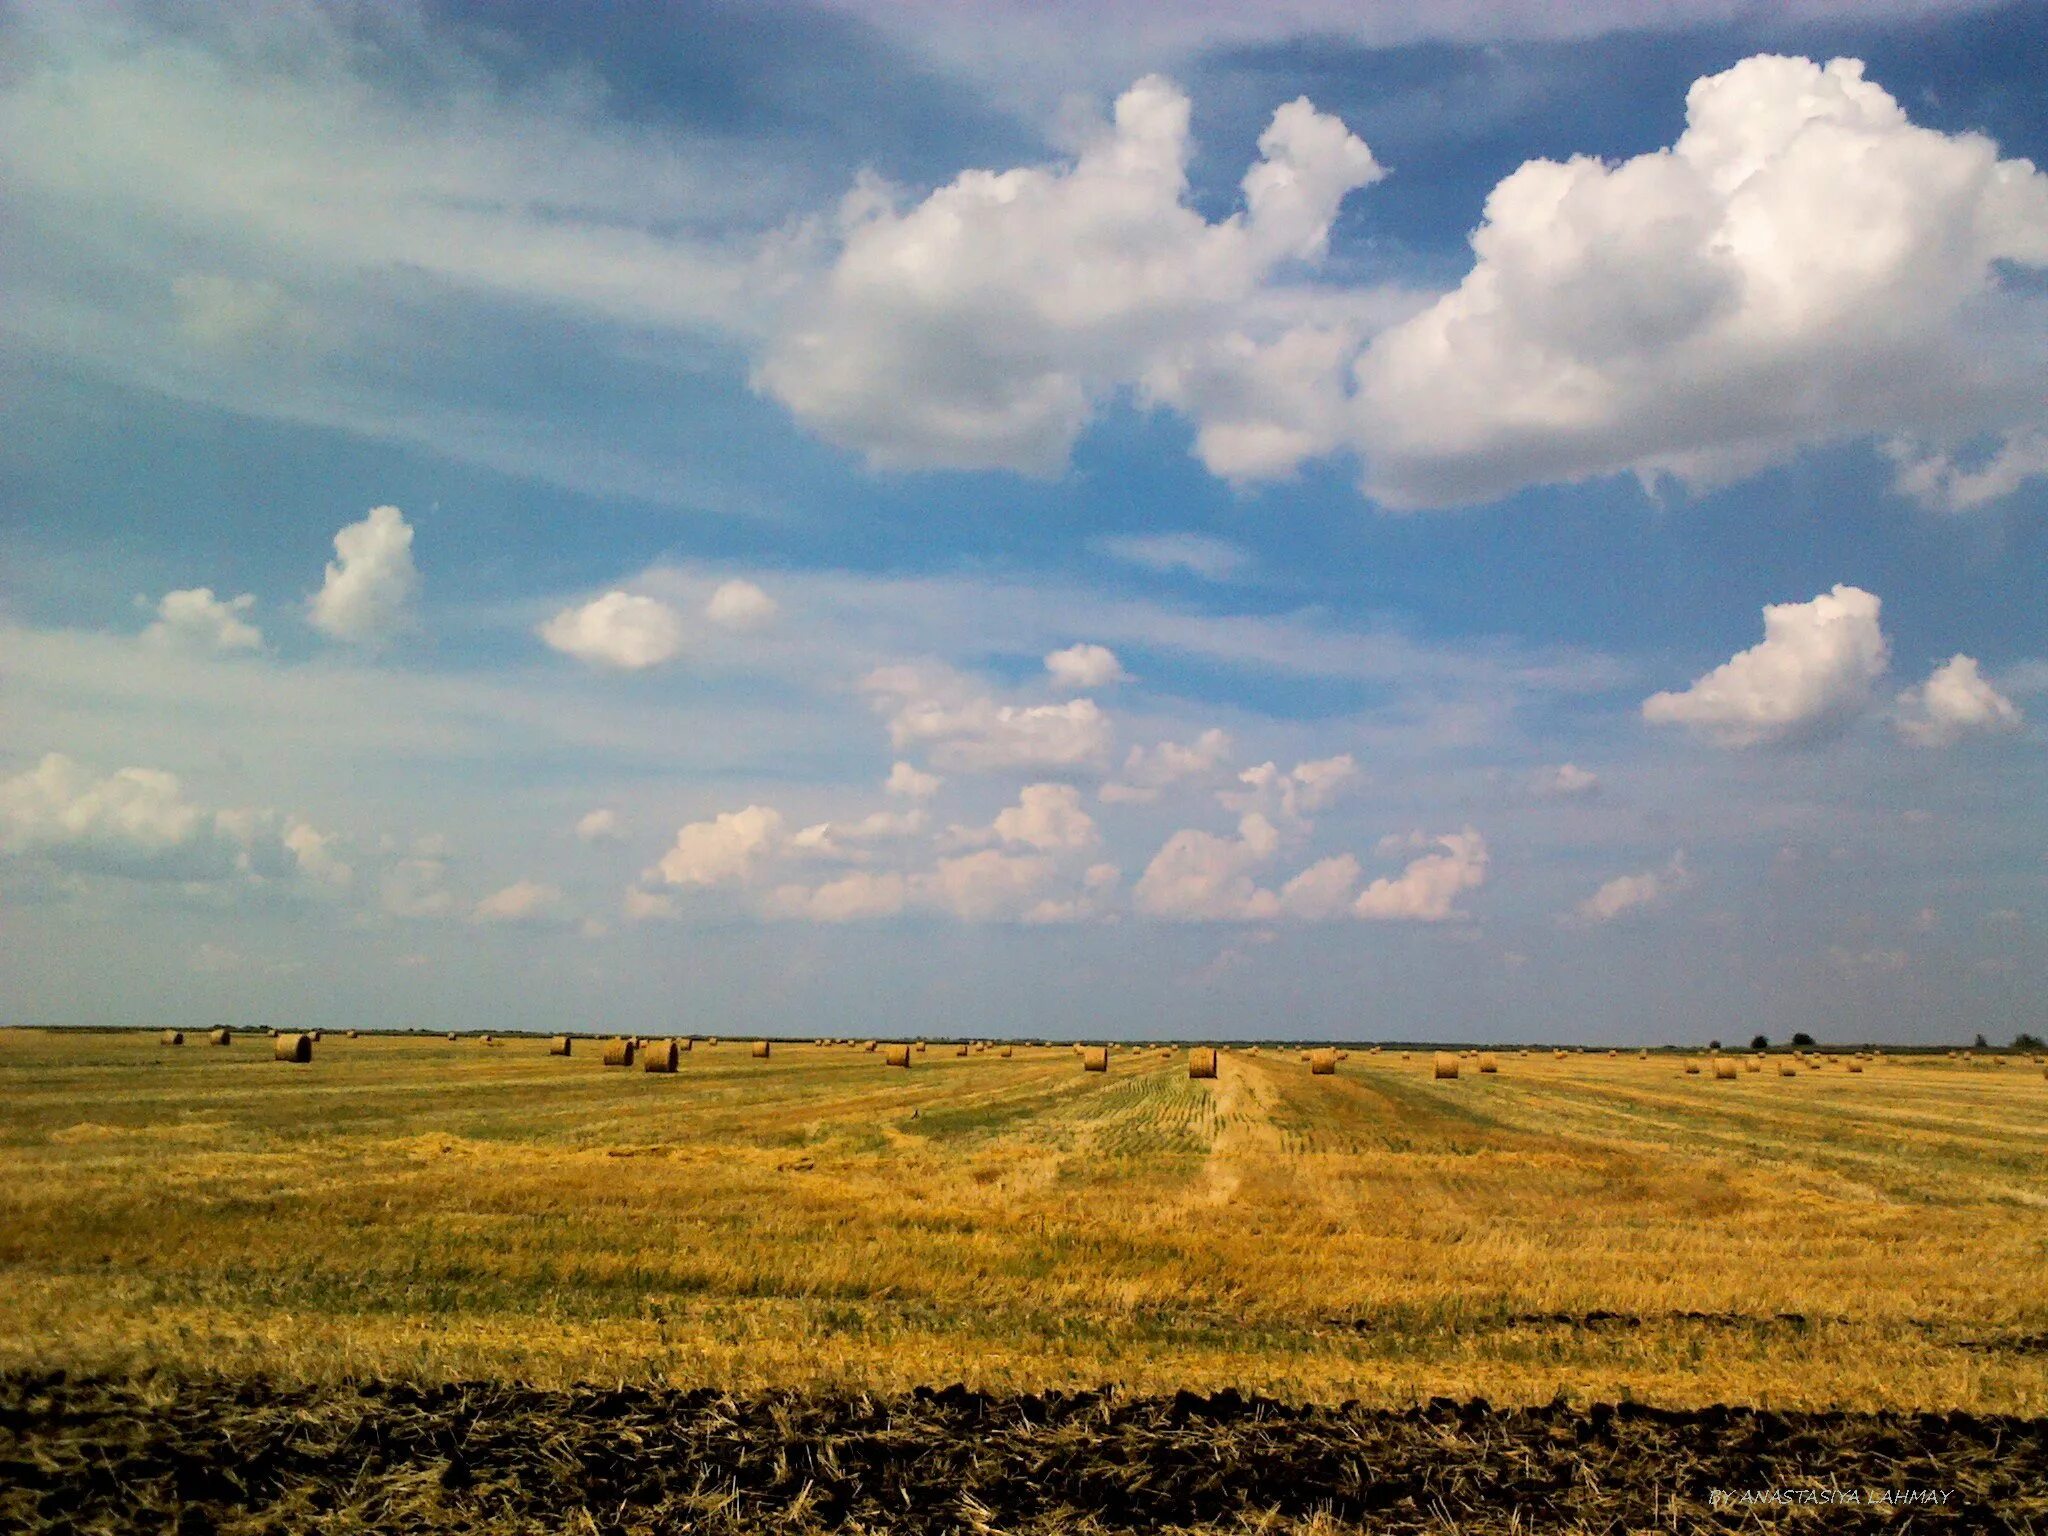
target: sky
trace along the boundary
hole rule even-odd
[[[2048,992],[2048,171],[2048,10],[1939,0],[1444,5],[841,0],[810,4],[12,3],[0,20],[0,1022],[807,1034],[1692,1043],[1770,1037],[1955,1042],[2042,1029]]]

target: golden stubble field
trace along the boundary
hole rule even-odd
[[[1321,1401],[1481,1395],[1497,1403],[1587,1399],[2048,1413],[2048,1080],[2027,1059],[1908,1057],[1780,1075],[1684,1076],[1677,1058],[1501,1053],[1499,1074],[1435,1081],[1428,1053],[1351,1055],[1318,1077],[1292,1052],[1225,1052],[1215,1081],[1189,1081],[1184,1052],[1115,1050],[1107,1075],[1084,1074],[1068,1048],[957,1056],[935,1044],[907,1073],[850,1048],[780,1043],[764,1062],[735,1040],[687,1053],[673,1077],[601,1066],[597,1041],[555,1058],[538,1037],[323,1039],[310,1066],[274,1062],[266,1038],[163,1048],[154,1034],[8,1030],[0,1033],[0,1366],[247,1371],[318,1381],[359,1375],[892,1389],[957,1381],[996,1391],[1113,1383],[1144,1392],[1233,1387]]]

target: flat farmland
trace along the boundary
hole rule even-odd
[[[1189,1080],[1185,1052],[1117,1048],[1107,1074],[1085,1074],[1067,1047],[958,1055],[936,1043],[905,1072],[849,1046],[698,1044],[673,1076],[602,1067],[593,1039],[556,1058],[539,1038],[326,1037],[306,1065],[274,1062],[268,1038],[166,1048],[150,1033],[0,1030],[0,1368],[123,1377],[215,1373],[284,1383],[517,1381],[538,1388],[593,1382],[740,1392],[889,1393],[958,1382],[990,1394],[1113,1386],[1132,1393],[1236,1391],[1395,1408],[1440,1396],[1508,1406],[1576,1402],[2048,1414],[2048,1080],[2027,1058],[1908,1056],[1717,1079],[1683,1072],[1680,1058],[1502,1052],[1498,1074],[1434,1080],[1428,1052],[1352,1051],[1332,1076],[1314,1076],[1293,1051],[1225,1050],[1215,1081]]]

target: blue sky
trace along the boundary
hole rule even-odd
[[[1505,4],[1438,25],[1414,6],[823,5],[0,7],[0,401],[0,1010],[23,1022],[490,1024],[500,1028],[1693,1040],[1806,1030],[1845,1039],[2002,1037],[2041,1025],[2048,536],[2048,124],[2040,8],[1932,4],[1624,7]]]

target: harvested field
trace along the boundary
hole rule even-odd
[[[501,1048],[372,1034],[286,1069],[259,1050],[163,1050],[154,1029],[126,1034],[0,1031],[0,1366],[104,1373],[225,1371],[294,1382],[365,1378],[671,1381],[730,1390],[898,1391],[954,1381],[1001,1393],[1116,1386],[1151,1393],[1229,1388],[1297,1401],[1406,1404],[1438,1394],[1516,1405],[1631,1398],[1660,1405],[2048,1414],[2048,1299],[2039,1283],[2048,1184],[2048,1086],[2039,1075],[1921,1056],[1797,1076],[1682,1077],[1670,1056],[1518,1056],[1512,1071],[1435,1081],[1429,1052],[1353,1053],[1335,1076],[1313,1077],[1291,1052],[1223,1052],[1216,1080],[1190,1080],[1183,1058],[1121,1051],[1109,1074],[1082,1073],[1067,1046],[957,1057],[935,1051],[893,1071],[878,1051],[694,1051],[670,1075],[606,1070],[596,1049],[552,1057],[546,1037],[500,1036]]]

